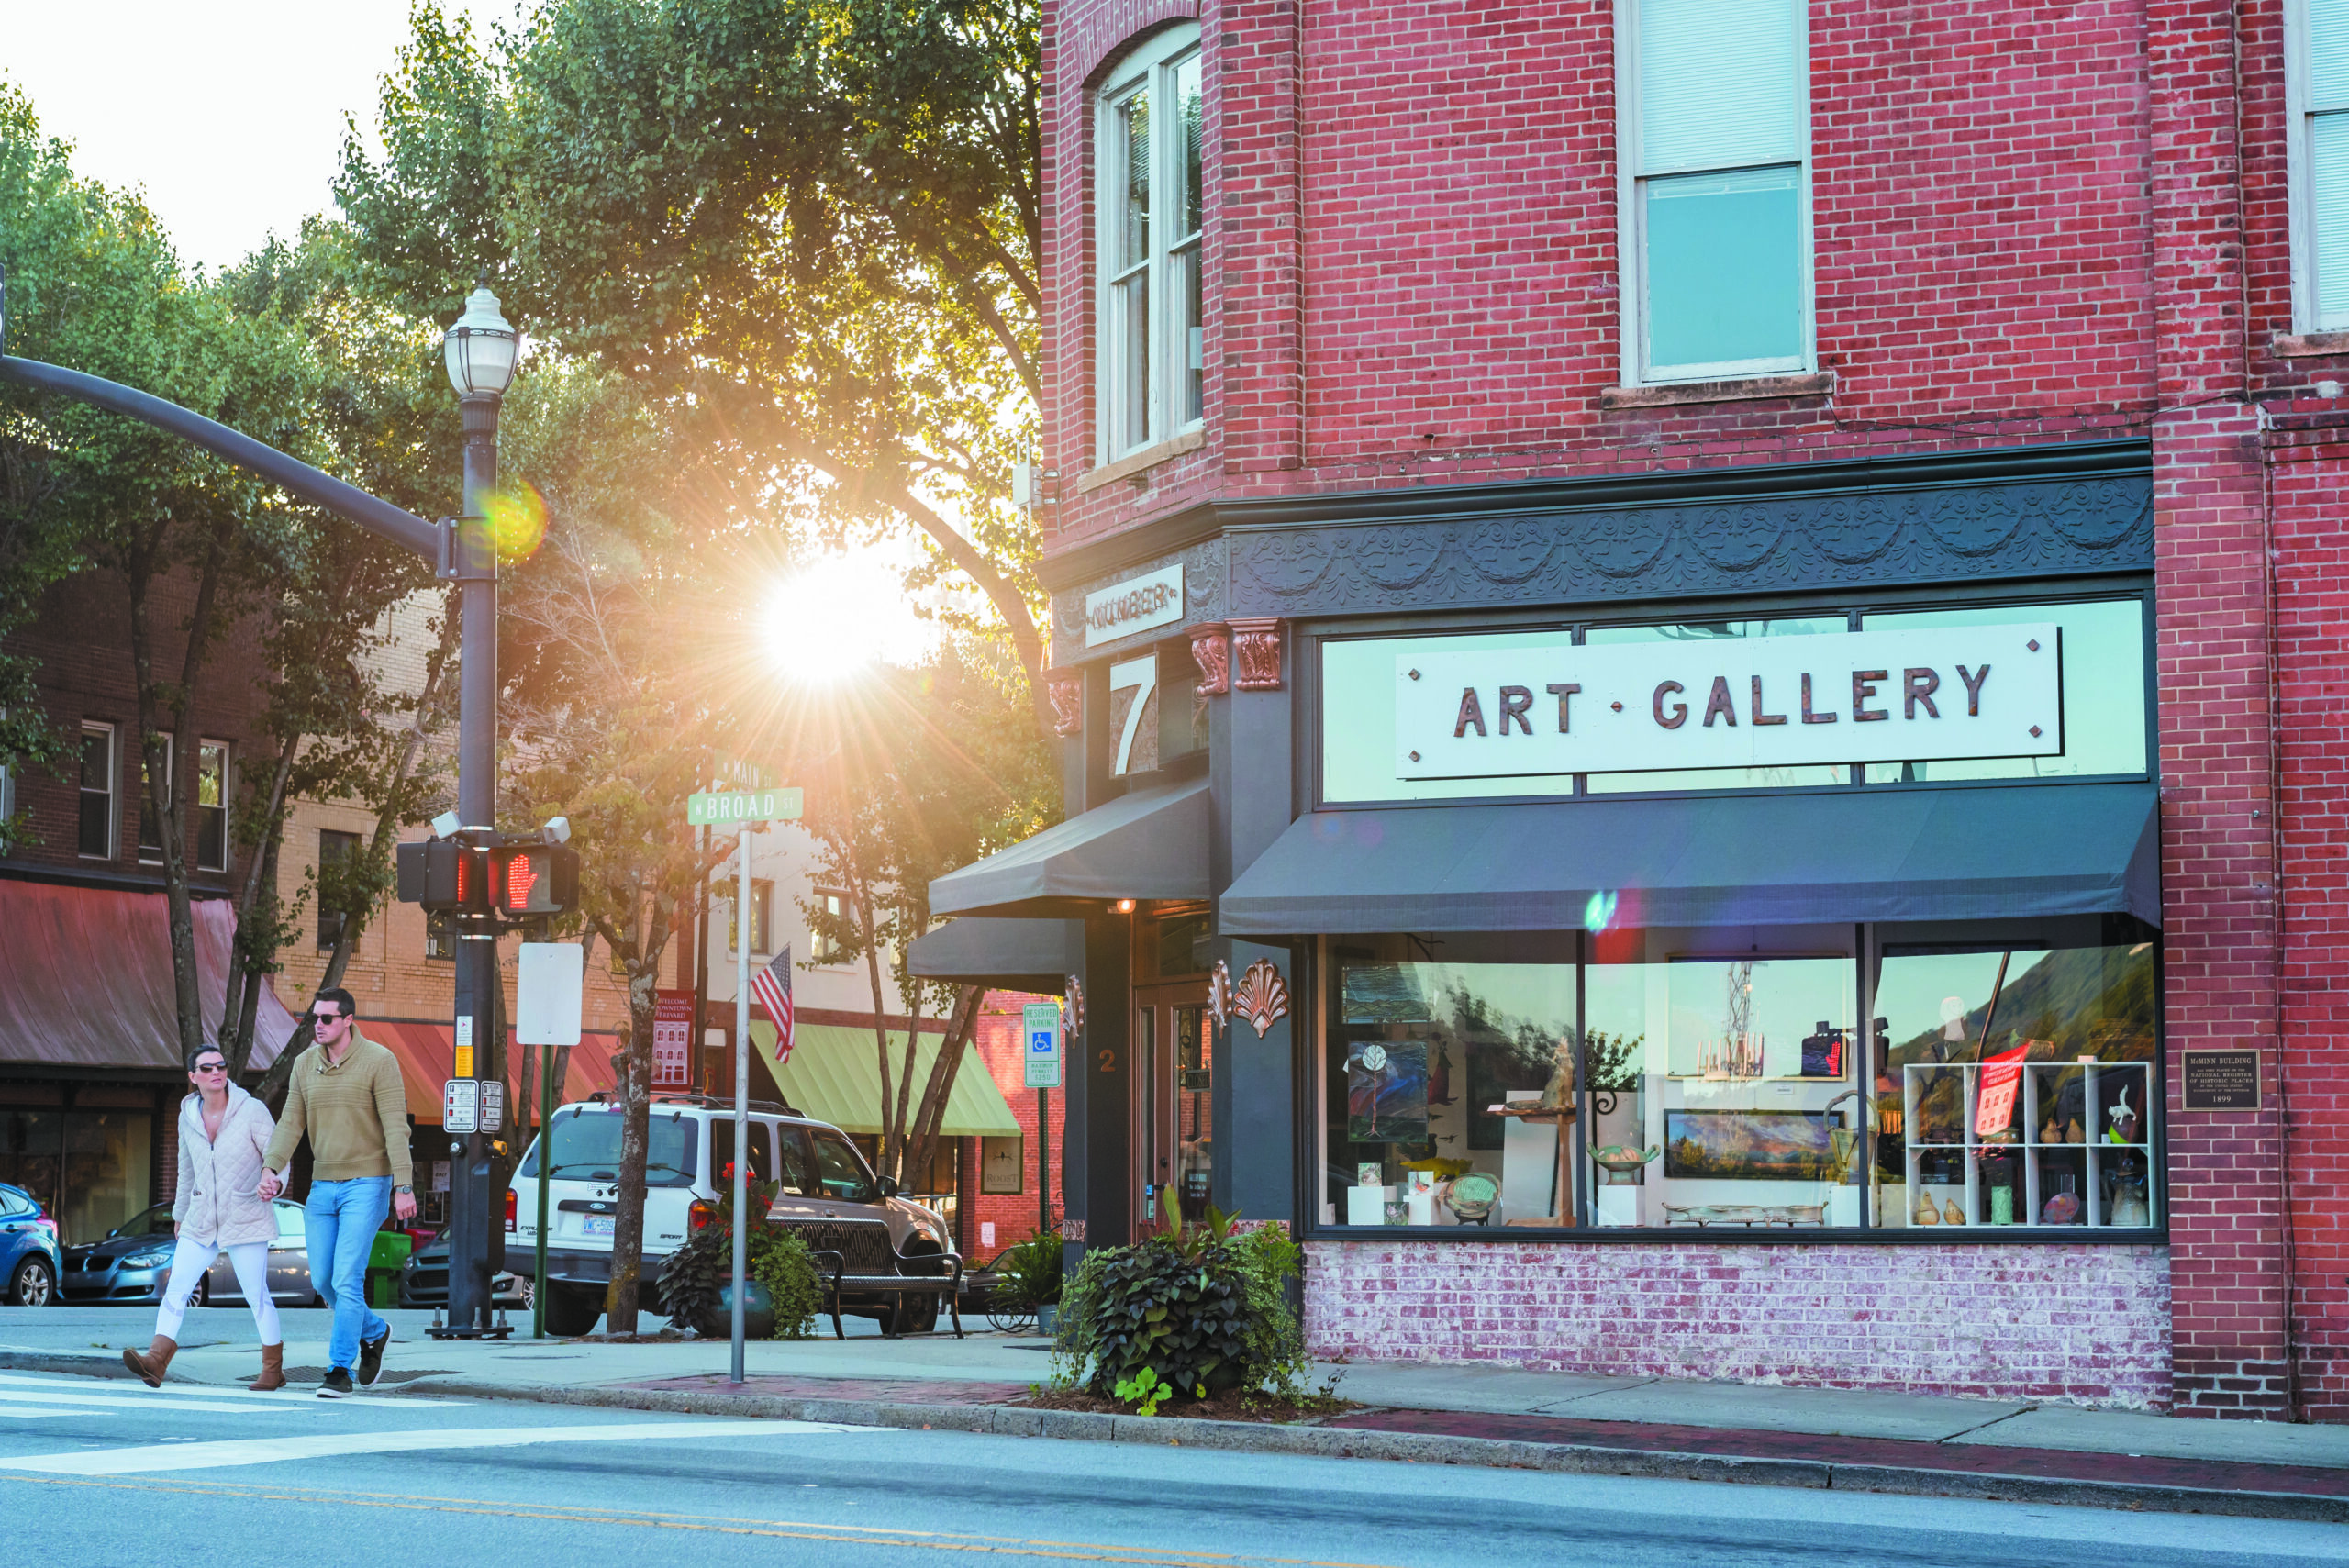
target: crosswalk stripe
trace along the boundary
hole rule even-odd
[[[315,1385],[300,1385],[272,1391],[256,1391],[244,1388],[168,1383],[159,1389],[133,1389],[128,1379],[95,1379],[85,1377],[40,1377],[0,1373],[0,1398],[8,1397],[7,1390],[21,1388],[60,1394],[88,1394],[97,1398],[126,1399],[133,1403],[150,1402],[160,1395],[178,1400],[221,1400],[261,1403],[295,1403],[312,1407],[338,1402],[317,1400]],[[458,1406],[471,1401],[408,1396],[354,1395],[340,1400],[340,1404],[409,1408],[432,1406]]]
[[[268,1438],[166,1444],[0,1458],[0,1470],[90,1476],[242,1466],[334,1456],[566,1443],[638,1441],[662,1444],[679,1439],[724,1437],[738,1440],[883,1430],[822,1423],[738,1419],[693,1422],[633,1422],[619,1424],[417,1430]]]
[[[258,1414],[263,1407],[205,1399],[184,1399],[163,1406],[142,1395],[69,1392],[49,1393],[0,1388],[0,1413],[15,1414],[8,1407],[40,1407],[33,1414],[69,1414],[78,1410],[90,1413],[122,1408],[250,1414]]]

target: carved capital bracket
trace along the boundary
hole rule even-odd
[[[1279,617],[1234,618],[1230,624],[1237,666],[1236,685],[1241,691],[1278,690],[1282,684],[1282,621]]]
[[[1048,675],[1048,695],[1053,714],[1055,733],[1063,738],[1076,734],[1082,728],[1083,704],[1083,679],[1081,670],[1052,671]]]
[[[1191,652],[1201,674],[1197,690],[1203,695],[1224,695],[1230,691],[1230,628],[1220,622],[1193,627],[1190,631]]]

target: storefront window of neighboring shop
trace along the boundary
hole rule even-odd
[[[0,1108],[0,1181],[25,1188],[59,1221],[61,1243],[74,1245],[95,1240],[150,1203],[152,1115],[145,1111]]]
[[[1766,1230],[2016,1228],[2018,1235],[2159,1225],[2156,979],[2151,934],[2129,922],[2089,917],[2022,935],[1971,929],[1879,928],[1857,951],[1853,927],[1618,931],[1593,938],[1330,937],[1323,1067],[1323,1225],[1653,1229],[1731,1240]],[[1875,1029],[1862,1024],[1862,977],[1872,962]]]

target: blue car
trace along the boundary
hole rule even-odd
[[[8,1301],[20,1306],[48,1306],[57,1301],[61,1262],[57,1226],[33,1196],[20,1188],[0,1183],[0,1276]]]

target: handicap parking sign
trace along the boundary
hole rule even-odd
[[[1062,1016],[1058,1004],[1039,1002],[1023,1006],[1023,1029],[1028,1047],[1025,1056],[1025,1084],[1031,1088],[1049,1088],[1062,1085]]]

